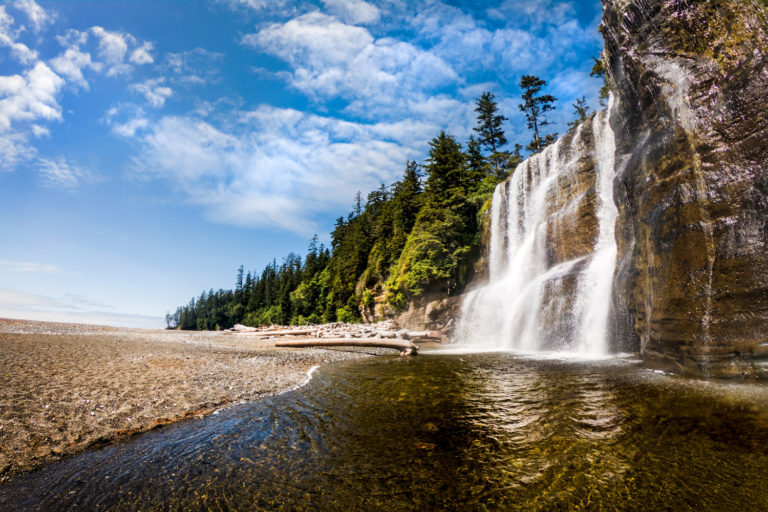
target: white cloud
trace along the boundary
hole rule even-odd
[[[12,55],[23,64],[29,64],[33,62],[37,59],[37,53],[29,48],[24,44],[17,41],[18,31],[13,29],[14,24],[14,20],[5,10],[5,6],[0,6],[0,46],[9,47]]]
[[[323,0],[324,4],[329,11],[346,22],[354,24],[371,24],[376,23],[380,20],[381,12],[379,8],[372,4],[362,0]]]
[[[34,157],[35,151],[33,147],[29,146],[27,136],[17,133],[4,133],[0,132],[0,171],[11,172],[21,163],[29,160]]]
[[[110,32],[99,26],[95,26],[91,28],[92,33],[99,39],[99,53],[101,57],[106,63],[113,67],[108,73],[108,75],[118,74],[121,71],[111,71],[117,66],[122,66],[124,61],[125,56],[128,50],[128,46],[125,35],[115,32]]]
[[[218,83],[221,79],[221,73],[220,66],[224,56],[223,54],[209,51],[199,47],[191,50],[175,53],[168,53],[166,56],[166,67],[171,74],[170,80],[174,83],[184,85],[210,85]]]
[[[132,51],[130,58],[130,61],[136,64],[144,64],[153,63],[154,59],[149,52],[153,49],[153,44],[149,42],[144,42],[141,46]]]
[[[148,42],[143,42],[139,44],[136,38],[130,34],[114,31],[108,31],[99,26],[94,26],[89,30],[99,39],[99,56],[106,64],[108,68],[106,76],[115,76],[123,74],[129,74],[132,70],[131,65],[126,62],[126,56],[130,56],[129,61],[135,64],[146,64],[155,62],[149,52],[154,46]],[[129,51],[132,46],[133,48],[129,55]]]
[[[132,138],[136,135],[137,131],[143,130],[147,128],[149,124],[148,120],[145,118],[135,118],[121,124],[117,123],[113,125],[112,130],[117,135],[128,138]]]
[[[163,78],[159,78],[157,79],[151,79],[144,82],[130,85],[129,89],[143,95],[149,104],[154,108],[159,108],[164,105],[165,101],[173,95],[173,89],[164,85],[160,85],[166,80]]]
[[[560,0],[505,0],[497,7],[488,9],[489,16],[501,20],[514,20],[518,26],[525,26],[533,30],[545,25],[559,25],[575,17],[576,9],[572,2],[567,2]]]
[[[160,328],[164,327],[164,319],[160,317],[142,315],[122,314],[104,310],[109,310],[114,308],[82,296],[69,294],[59,298],[7,289],[0,288],[0,317],[7,318],[55,322],[68,322],[115,326],[119,327]]]
[[[33,0],[16,0],[15,7],[24,12],[32,23],[35,32],[39,32],[44,26],[52,21],[51,16]]]
[[[61,270],[56,265],[50,264],[44,264],[32,262],[12,261],[0,260],[0,268],[13,272],[28,272],[52,274],[60,274]]]
[[[104,117],[103,122],[110,126],[113,133],[119,136],[127,138],[133,138],[137,132],[141,131],[147,128],[149,123],[142,108],[133,104],[120,104],[120,105],[110,108]]]
[[[65,82],[60,76],[55,73],[43,62],[37,62],[31,70],[26,71],[23,75],[0,76],[0,133],[11,131],[11,124],[18,121],[55,120],[61,120],[61,109],[56,97]]]
[[[88,90],[89,86],[83,74],[83,69],[88,68],[97,71],[101,69],[101,65],[92,61],[90,53],[85,53],[73,48],[68,48],[66,51],[50,61],[51,67],[61,76],[83,89]]]
[[[69,164],[64,158],[59,158],[55,160],[40,158],[37,163],[39,173],[44,185],[48,187],[73,190],[83,184],[94,180],[94,176],[89,172],[77,166]]]
[[[88,32],[81,31],[74,29],[69,29],[62,35],[57,35],[56,39],[63,48],[70,48],[79,49],[79,47],[87,42],[89,37]]]
[[[136,163],[139,173],[167,179],[190,203],[202,206],[211,220],[237,225],[271,227],[309,235],[318,229],[313,220],[317,214],[338,211],[338,204],[347,204],[357,191],[374,189],[381,183],[390,183],[400,175],[407,159],[421,156],[411,144],[436,131],[434,126],[412,121],[393,123],[360,124],[284,109],[263,106],[251,111],[232,114],[239,118],[239,125],[226,131],[200,119],[168,116],[151,125],[146,134],[141,137],[142,152]]]
[[[364,100],[366,108],[355,111],[359,115],[381,114],[387,109],[399,111],[402,104],[415,94],[459,82],[459,78],[450,65],[440,58],[409,43],[390,38],[375,39],[367,29],[342,23],[330,16],[314,11],[281,24],[272,24],[256,33],[245,35],[243,43],[285,60],[291,65],[290,85],[315,99],[340,97],[349,100]]]
[[[288,2],[287,0],[219,0],[222,2],[228,4],[232,9],[241,8],[247,8],[259,12],[268,9],[273,9],[275,10],[284,8]]]

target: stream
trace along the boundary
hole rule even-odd
[[[183,422],[122,442],[76,456],[15,479],[0,488],[0,510],[298,510],[768,510],[768,390],[766,386],[689,380],[643,370],[635,360],[618,358],[595,361],[522,356],[509,353],[426,354],[415,357],[379,357],[320,368],[305,387],[257,402],[230,407],[206,418]]]

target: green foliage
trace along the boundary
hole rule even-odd
[[[606,78],[606,72],[602,58],[594,58],[593,56],[594,64],[590,72],[590,76],[604,79],[599,94],[600,105],[604,107],[607,105],[605,103],[609,96],[610,90]]]
[[[476,191],[478,187],[476,180],[465,180],[467,157],[461,151],[461,147],[451,135],[441,132],[430,144],[425,191],[425,203],[418,215],[414,226],[387,283],[389,301],[397,308],[403,307],[403,303],[429,292],[452,294],[464,285],[466,265],[474,251],[478,226],[476,215],[477,208],[467,198],[467,193]]]
[[[252,326],[279,324],[305,325],[337,321],[360,322],[362,312],[373,313],[375,305],[385,300],[394,311],[403,311],[410,301],[429,293],[452,294],[461,292],[478,255],[481,226],[494,189],[522,160],[520,144],[516,145],[513,154],[500,149],[507,143],[501,125],[506,118],[500,115],[492,94],[484,93],[477,101],[477,137],[470,137],[465,152],[455,137],[442,131],[429,142],[429,156],[424,165],[408,160],[401,179],[389,186],[382,185],[365,198],[358,192],[347,217],[338,217],[330,235],[330,248],[325,248],[314,235],[305,256],[290,254],[280,262],[272,261],[259,272],[237,268],[234,289],[204,292],[166,317],[170,328],[193,329],[229,328],[237,322]]]
[[[546,84],[546,81],[532,75],[524,75],[521,79],[520,86],[523,91],[522,97],[523,103],[519,105],[519,109],[525,114],[527,122],[527,127],[533,131],[534,136],[532,140],[526,148],[533,153],[539,153],[550,143],[555,141],[558,134],[540,135],[539,130],[550,124],[546,117],[547,112],[555,109],[553,103],[558,100],[553,96],[549,95],[538,95]]]
[[[490,154],[488,158],[490,164],[497,176],[501,176],[503,172],[503,163],[506,158],[506,154],[500,150],[507,142],[504,132],[502,128],[502,123],[508,119],[506,117],[498,113],[498,107],[494,99],[494,95],[489,92],[483,92],[480,98],[477,99],[475,111],[478,113],[477,119],[478,125],[472,129],[479,134],[479,144],[489,150]]]
[[[590,109],[587,104],[585,97],[580,98],[576,100],[576,101],[573,105],[574,109],[573,114],[576,115],[576,119],[574,121],[567,123],[571,127],[575,127],[587,120],[589,116]]]

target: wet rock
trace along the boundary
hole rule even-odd
[[[641,351],[646,362],[695,374],[722,375],[761,373],[758,357],[762,354],[760,344],[768,338],[768,94],[768,18],[764,4],[756,0],[710,0],[695,2],[677,0],[605,0],[602,30],[606,43],[604,57],[610,83],[618,98],[611,120],[617,141],[615,195],[619,213],[617,224],[618,262],[615,285],[617,298],[639,338]]]

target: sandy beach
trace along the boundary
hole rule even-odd
[[[369,356],[375,349],[283,349],[274,347],[275,340],[221,333],[132,329],[0,319],[0,482],[86,448],[120,439],[183,419],[208,414],[225,405],[252,400],[290,389],[306,380],[308,370],[316,365]]]

